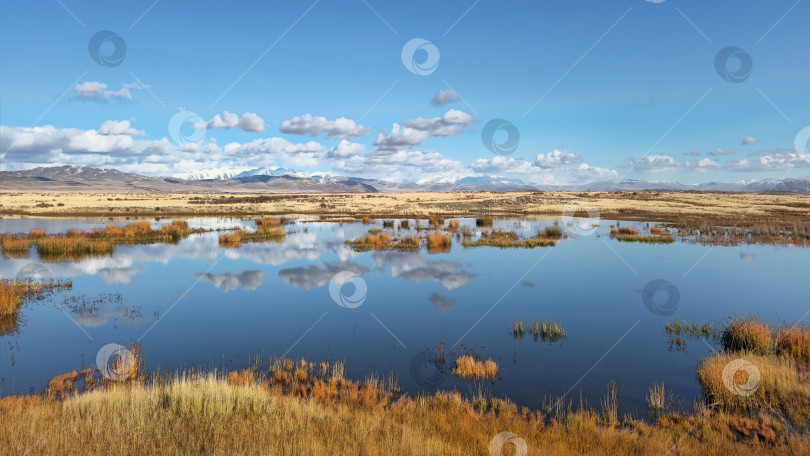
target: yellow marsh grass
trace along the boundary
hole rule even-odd
[[[731,320],[721,334],[721,343],[724,350],[729,351],[750,351],[762,354],[767,354],[771,352],[773,347],[773,341],[770,326],[753,317],[747,318],[735,318]]]
[[[498,370],[498,364],[494,361],[488,359],[483,361],[477,360],[472,356],[465,355],[456,359],[456,365],[453,374],[463,379],[490,379],[496,377]]]
[[[427,234],[427,248],[429,253],[435,253],[448,252],[450,251],[451,243],[450,235],[446,234],[439,233]]]
[[[4,252],[27,252],[31,244],[30,238],[13,237],[8,235],[0,237],[0,245]]]
[[[705,392],[708,404],[715,404],[723,410],[737,412],[771,407],[780,411],[792,421],[799,424],[810,418],[810,379],[807,372],[798,369],[795,361],[788,357],[772,355],[762,355],[751,352],[739,352],[727,354],[717,354],[707,357],[699,364],[697,374],[698,380]],[[728,373],[730,378],[724,383],[723,371],[731,362],[742,364],[738,360],[742,360],[756,368],[730,369]],[[747,385],[750,372],[758,372],[759,378]],[[750,386],[754,394],[748,395],[736,394]],[[727,384],[730,380],[734,380],[730,388]],[[754,373],[753,378],[758,374]]]
[[[13,281],[3,280],[0,283],[0,317],[10,316],[17,311],[22,301],[15,289],[16,288],[12,282]]]
[[[805,364],[810,363],[810,328],[803,324],[780,327],[776,330],[774,336],[776,353],[784,355],[791,356],[797,360]]]
[[[592,411],[572,412],[547,420],[537,412],[522,410],[508,401],[484,398],[464,400],[458,392],[443,392],[432,396],[406,397],[386,406],[368,406],[337,400],[316,400],[277,394],[259,384],[234,385],[210,375],[177,377],[163,385],[130,384],[105,387],[60,401],[38,396],[7,396],[0,399],[0,446],[4,455],[62,454],[75,455],[129,455],[160,454],[261,455],[274,454],[447,456],[489,454],[490,439],[507,428],[527,442],[528,456],[593,454],[598,455],[632,454],[641,456],[666,454],[693,455],[723,454],[748,455],[806,454],[810,449],[810,442],[799,435],[785,431],[772,445],[739,439],[731,426],[740,419],[722,414],[676,415],[663,421],[667,426],[652,426],[630,419],[617,426],[604,426],[602,418]]]
[[[45,282],[29,280],[13,280],[5,279],[0,281],[0,317],[11,315],[17,311],[22,303],[27,299],[41,299],[47,294],[53,292],[71,288],[73,284],[71,280]]]

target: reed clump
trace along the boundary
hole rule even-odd
[[[669,335],[676,336],[680,336],[684,335],[707,338],[717,337],[720,333],[718,329],[712,326],[710,322],[705,322],[701,324],[694,320],[690,322],[677,319],[671,322],[667,320],[664,326],[664,331]]]
[[[4,279],[0,281],[0,317],[14,314],[25,301],[30,300],[40,300],[55,292],[66,290],[72,288],[72,280],[66,280],[44,281],[26,280]]]
[[[699,364],[697,372],[698,381],[705,392],[707,401],[723,410],[731,412],[748,412],[762,408],[771,408],[779,411],[793,423],[803,428],[810,417],[810,380],[807,373],[800,369],[794,359],[785,356],[765,355],[748,351],[737,351],[728,353],[716,353],[706,358]]]
[[[543,320],[538,326],[536,321],[534,327],[539,326],[539,335],[543,341],[556,342],[567,337],[567,333],[561,324],[553,320],[549,321]]]
[[[649,410],[654,413],[660,413],[667,407],[669,400],[668,402],[664,381],[659,383],[654,383],[649,389],[645,397],[647,404]]]
[[[480,360],[470,355],[466,355],[456,358],[455,368],[452,373],[457,376],[463,379],[473,379],[477,380],[490,379],[494,378],[497,374],[499,368],[497,363],[491,359],[484,360]]]
[[[255,231],[249,231],[242,229],[238,229],[231,233],[225,233],[220,235],[219,240],[219,245],[223,247],[238,247],[244,242],[258,242],[267,241],[280,242],[284,240],[286,236],[286,231],[281,220],[269,218],[263,218],[256,221],[257,227]]]
[[[19,237],[15,236],[3,235],[5,236],[0,237],[0,246],[4,253],[19,253],[23,252],[27,253],[30,247],[31,243],[30,238]]]
[[[728,352],[737,351],[746,351],[765,355],[772,352],[774,344],[770,326],[760,320],[753,317],[746,318],[735,318],[730,321],[721,333],[720,339],[723,349]]]
[[[516,319],[513,323],[512,328],[508,331],[516,338],[522,338],[526,331],[522,319]]]
[[[382,250],[419,250],[419,238],[416,236],[407,236],[397,239],[392,239],[391,233],[386,231],[373,230],[369,230],[369,233],[364,237],[354,240],[346,240],[345,243],[357,251]]]
[[[204,232],[204,229],[189,229],[187,221],[177,220],[152,230],[150,222],[144,221],[136,222],[123,226],[118,226],[110,222],[105,228],[86,231],[70,230],[66,233],[49,235],[43,230],[32,230],[26,235],[4,236],[0,239],[0,246],[6,252],[18,252],[27,251],[30,245],[35,245],[40,259],[49,262],[68,260],[80,260],[87,257],[103,256],[112,255],[115,245],[160,242],[176,242],[192,234]]]
[[[241,246],[241,236],[239,231],[232,233],[224,233],[219,236],[219,245],[222,247],[233,247],[233,248]]]
[[[458,220],[450,220],[448,223],[448,229],[452,231],[455,231],[459,229],[460,223]]]
[[[466,240],[461,243],[465,247],[475,247],[486,246],[502,248],[530,248],[555,246],[556,242],[550,239],[539,237],[527,238],[523,238],[513,231],[492,230],[491,232],[484,232],[479,239],[472,241]]]
[[[429,253],[450,252],[451,242],[450,235],[446,234],[438,233],[427,234],[427,248]]]
[[[810,364],[810,329],[803,323],[801,324],[786,325],[776,329],[774,333],[774,344],[776,355],[790,356],[805,365]]]

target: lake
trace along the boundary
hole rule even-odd
[[[259,362],[266,369],[274,356],[345,361],[347,377],[361,379],[371,372],[396,375],[403,390],[411,394],[454,388],[468,395],[483,390],[531,408],[541,408],[544,398],[563,395],[578,405],[581,396],[596,407],[611,380],[618,385],[621,411],[644,415],[647,388],[662,380],[686,410],[701,393],[694,374],[698,361],[718,345],[712,338],[688,338],[685,345],[672,345],[662,327],[675,319],[720,324],[729,316],[754,314],[770,320],[797,321],[810,311],[808,275],[810,259],[804,247],[760,244],[704,245],[679,238],[672,244],[620,243],[610,235],[612,220],[580,220],[572,227],[569,220],[548,217],[495,219],[494,227],[528,235],[558,223],[566,235],[554,246],[529,249],[465,248],[454,235],[449,251],[355,251],[344,241],[363,237],[370,228],[384,228],[382,219],[363,223],[294,219],[283,242],[244,242],[238,248],[219,246],[219,231],[196,234],[178,242],[116,246],[113,255],[74,261],[42,261],[32,247],[29,258],[0,258],[0,275],[7,279],[35,270],[73,281],[72,289],[23,306],[16,331],[0,336],[0,391],[4,394],[42,391],[52,376],[93,364],[100,349],[106,344],[140,342],[148,372],[193,368],[237,369]],[[495,380],[465,381],[450,374],[450,363],[436,367],[436,354],[442,344],[447,355],[469,351],[496,359],[501,367]],[[26,233],[33,228],[53,233],[107,226],[108,219],[11,219],[0,222],[1,233]],[[554,342],[509,333],[515,319],[560,322],[567,336]],[[247,218],[189,218],[190,227],[255,229],[255,221]],[[456,219],[475,236],[488,229],[476,226],[476,219]],[[621,225],[644,231],[655,222],[622,220]],[[414,219],[405,230],[397,219],[392,234],[416,233]],[[154,227],[167,221],[152,221]]]

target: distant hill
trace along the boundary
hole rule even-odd
[[[197,171],[173,177],[151,177],[109,169],[65,165],[67,166],[44,167],[21,171],[0,171],[0,191],[130,192],[230,192],[351,193],[438,191],[505,191],[528,190],[569,191],[640,191],[651,190],[674,191],[785,192],[810,193],[810,177],[778,180],[774,179],[743,181],[735,183],[714,182],[695,185],[635,180],[604,181],[580,185],[531,185],[516,179],[486,176],[469,176],[450,182],[400,182],[317,173],[309,174],[303,171],[283,168],[229,169],[223,168]]]

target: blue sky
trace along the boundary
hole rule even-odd
[[[810,3],[789,1],[665,1],[657,3],[641,0],[538,2],[453,1],[447,2],[320,1],[215,3],[154,0],[120,3],[65,0],[0,4],[0,125],[0,159],[3,170],[67,164],[105,166],[147,174],[176,175],[201,169],[276,166],[331,173],[403,180],[451,180],[470,175],[504,176],[539,183],[574,183],[621,178],[691,183],[810,175],[810,159],[800,145],[810,121],[807,85]],[[520,133],[518,147],[509,155],[492,154],[485,146],[481,131],[492,119],[505,119]],[[87,47],[98,31],[110,31],[127,44],[123,59],[117,67],[96,63]],[[714,64],[718,52],[733,45],[751,58],[752,70],[737,82],[724,81]],[[401,57],[404,45],[417,37],[438,49],[438,65],[418,75],[409,70]],[[449,89],[460,99],[435,107],[430,99]],[[181,109],[191,120],[178,133],[169,124]],[[94,55],[108,56],[116,46],[109,40]],[[732,57],[724,68],[735,74],[741,62]],[[509,134],[500,129],[492,141],[502,144]],[[422,49],[413,57],[419,65],[428,54]]]

